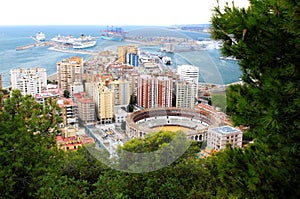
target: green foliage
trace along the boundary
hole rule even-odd
[[[255,139],[253,150],[247,149],[247,154],[232,150],[218,156],[218,161],[222,161],[224,157],[228,156],[221,165],[228,161],[233,160],[232,166],[223,168],[224,176],[220,179],[223,185],[229,181],[233,182],[218,192],[228,196],[232,193],[236,193],[234,184],[238,182],[242,187],[240,192],[248,194],[248,197],[256,197],[261,198],[268,197],[272,198],[293,197],[299,197],[299,177],[295,177],[299,170],[300,128],[299,124],[300,96],[299,63],[300,47],[300,3],[295,1],[260,0],[262,1],[250,0],[251,5],[248,9],[226,6],[223,10],[219,7],[215,7],[215,13],[212,19],[212,38],[225,42],[221,52],[227,56],[233,56],[240,59],[239,63],[243,74],[242,78],[244,85],[232,85],[227,95],[227,111],[236,125],[242,125],[250,127],[247,134]],[[242,163],[246,166],[243,173],[238,170],[238,163]],[[251,156],[256,162],[251,161],[247,156]],[[230,173],[233,179],[226,179]],[[241,181],[237,179],[243,176]],[[238,192],[236,196],[242,196]],[[233,158],[240,157],[240,159]]]
[[[39,104],[30,96],[21,96],[20,91],[13,91],[11,96],[6,100],[0,99],[0,198],[143,198],[300,198],[299,162],[300,104],[299,80],[300,6],[297,1],[258,0],[250,0],[251,6],[247,9],[226,6],[223,10],[217,6],[212,20],[212,38],[224,40],[223,54],[240,59],[239,63],[243,72],[243,85],[232,85],[227,95],[227,111],[236,125],[248,126],[247,136],[255,139],[246,149],[229,148],[206,159],[198,159],[197,155],[202,145],[194,142],[187,145],[184,134],[169,132],[159,132],[142,139],[131,140],[118,150],[118,169],[132,172],[123,172],[109,168],[91,156],[92,152],[83,148],[75,152],[58,151],[54,138],[58,130],[56,125],[60,120],[57,115],[58,108],[55,101],[50,99],[44,104]],[[168,157],[177,157],[175,161],[168,162]],[[219,100],[220,96],[215,98],[215,104]],[[130,103],[135,104],[133,96]],[[185,149],[183,153],[178,149]],[[141,170],[146,167],[151,169]]]
[[[227,103],[226,99],[226,95],[225,93],[223,94],[212,94],[211,99],[211,105],[215,107],[219,107],[220,108],[222,112],[226,112]]]
[[[155,170],[160,169],[170,164],[175,161],[185,153],[188,149],[191,143],[191,141],[187,139],[185,134],[181,132],[176,133],[167,131],[165,132],[161,132],[153,133],[144,139],[133,139],[129,141],[122,147],[117,150],[118,158],[118,168],[124,171],[137,173],[154,171]]]
[[[70,92],[68,90],[64,90],[63,95],[65,98],[70,98]]]
[[[12,92],[11,96],[4,101],[4,105],[0,110],[0,179],[0,195],[7,198],[23,197],[27,197],[38,188],[36,184],[37,177],[46,173],[53,168],[49,167],[50,165],[54,165],[57,160],[58,154],[53,136],[57,133],[57,127],[54,121],[58,121],[57,115],[53,115],[56,106],[48,101],[43,105],[35,102],[32,96],[22,96],[19,90],[17,90]],[[48,114],[43,114],[46,110]]]

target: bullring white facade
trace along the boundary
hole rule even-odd
[[[226,141],[228,135],[230,139],[228,142],[233,146],[240,147],[242,142],[242,132],[235,128],[228,126],[224,121],[217,118],[212,114],[208,112],[204,111],[197,111],[192,109],[171,107],[169,108],[156,108],[148,109],[137,111],[127,116],[126,123],[126,132],[129,138],[144,138],[148,134],[157,131],[157,127],[170,126],[175,126],[188,128],[189,130],[185,132],[188,137],[193,140],[198,141],[208,141],[209,147],[218,150],[223,149],[227,142]],[[228,131],[225,139],[222,133],[220,134],[221,131]],[[216,143],[221,140],[222,143]],[[223,143],[224,139],[226,143]],[[222,135],[220,138],[219,134]]]

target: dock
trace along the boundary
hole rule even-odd
[[[51,47],[50,47],[47,49],[60,52],[71,53],[85,54],[88,55],[95,55],[99,52],[88,50],[78,50],[65,48],[61,48],[53,46]]]
[[[48,46],[49,48],[47,49],[60,52],[72,53],[83,54],[94,55],[98,53],[98,52],[90,50],[79,50],[65,47],[62,45],[52,41],[47,41],[43,42],[39,42],[22,46],[17,47],[16,49],[17,51],[24,50],[29,50],[36,47]]]
[[[31,49],[35,47],[48,46],[50,45],[50,42],[37,42],[39,43],[27,44],[29,45],[20,46],[16,48],[17,51],[22,50],[26,50]]]

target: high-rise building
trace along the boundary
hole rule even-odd
[[[114,104],[115,106],[122,105],[128,105],[130,100],[130,83],[129,81],[120,79],[121,80],[116,80],[109,82],[108,87],[114,91]]]
[[[147,75],[143,75],[139,77],[138,76],[137,97],[137,104],[145,108],[158,107],[171,107],[172,105],[173,80],[167,77],[160,76],[158,77],[154,77]]]
[[[47,78],[46,69],[44,68],[32,68],[28,69],[24,68],[19,68],[17,69],[13,69],[10,71],[10,75],[11,85],[12,89],[19,89],[23,95],[30,94],[34,96],[40,93],[47,88]]]
[[[105,83],[101,82],[100,81],[97,85],[95,93],[96,106],[96,110],[97,116],[100,121],[100,123],[104,124],[108,123],[112,123],[113,116],[114,96],[114,92],[105,85]]]
[[[239,129],[229,126],[222,126],[220,127],[212,128],[208,129],[207,136],[207,147],[211,149],[218,150],[224,149],[226,148],[226,144],[229,143],[233,146],[231,147],[241,147],[242,145],[242,131],[239,130]]]
[[[138,55],[134,53],[127,53],[126,56],[126,64],[136,67],[138,66],[139,62],[139,55]]]
[[[199,72],[199,68],[195,66],[189,65],[181,65],[177,66],[177,73],[179,74],[180,78],[180,80],[184,80],[189,82],[194,83],[197,85],[197,92],[195,93],[195,97],[199,96],[198,95],[198,90]]]
[[[80,121],[85,124],[88,123],[94,122],[96,118],[95,115],[96,114],[95,109],[95,105],[92,99],[88,97],[87,97],[86,93],[82,92],[80,93],[78,93],[74,94],[74,102],[77,104],[78,108],[78,113]]]
[[[58,100],[57,103],[61,109],[61,115],[63,122],[64,125],[67,126],[71,126],[78,127],[78,106],[73,102],[72,98],[62,98]]]
[[[126,58],[127,54],[131,54],[138,55],[138,47],[134,46],[118,46],[118,61],[122,63],[127,63]]]
[[[63,90],[68,90],[70,93],[71,94],[73,93],[72,89],[72,85],[76,82],[77,85],[82,82],[83,61],[83,58],[79,57],[70,57],[72,58],[65,59],[57,63],[57,70],[58,86],[60,90],[65,91]]]
[[[191,65],[180,65],[178,66],[177,67],[177,72],[180,76],[181,81],[182,80],[185,80],[189,82],[196,83],[198,83],[199,75],[199,68]]]
[[[186,81],[176,81],[175,85],[176,99],[176,107],[189,108],[193,108],[195,105],[195,96],[197,92],[197,84]]]

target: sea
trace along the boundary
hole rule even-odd
[[[117,46],[133,44],[131,42],[125,41],[120,42],[103,40],[100,38],[101,32],[107,28],[107,26],[43,26],[0,26],[0,72],[2,75],[2,85],[5,88],[10,86],[10,76],[9,74],[11,69],[20,68],[42,67],[47,69],[47,76],[56,73],[56,63],[64,59],[74,56],[81,56],[85,60],[89,59],[92,55],[87,55],[76,53],[61,52],[49,50],[47,46],[34,48],[23,50],[16,50],[17,47],[35,43],[32,38],[36,33],[40,31],[44,33],[46,37],[46,41],[58,35],[79,37],[81,34],[94,36],[97,37],[97,45],[88,49],[93,51],[112,50],[117,50]],[[237,61],[220,59],[221,55],[220,49],[212,48],[204,48],[206,49],[195,51],[167,53],[162,55],[171,57],[172,61],[171,67],[175,72],[177,65],[193,65],[199,68],[200,75],[199,80],[200,83],[222,84],[227,84],[239,81],[241,75],[241,71]],[[151,37],[159,36],[164,37],[177,37],[202,41],[210,40],[210,33],[179,30],[172,27],[150,26],[122,26],[123,30],[126,31],[128,36]],[[143,52],[161,55],[160,46],[145,46],[139,45],[140,52]]]

